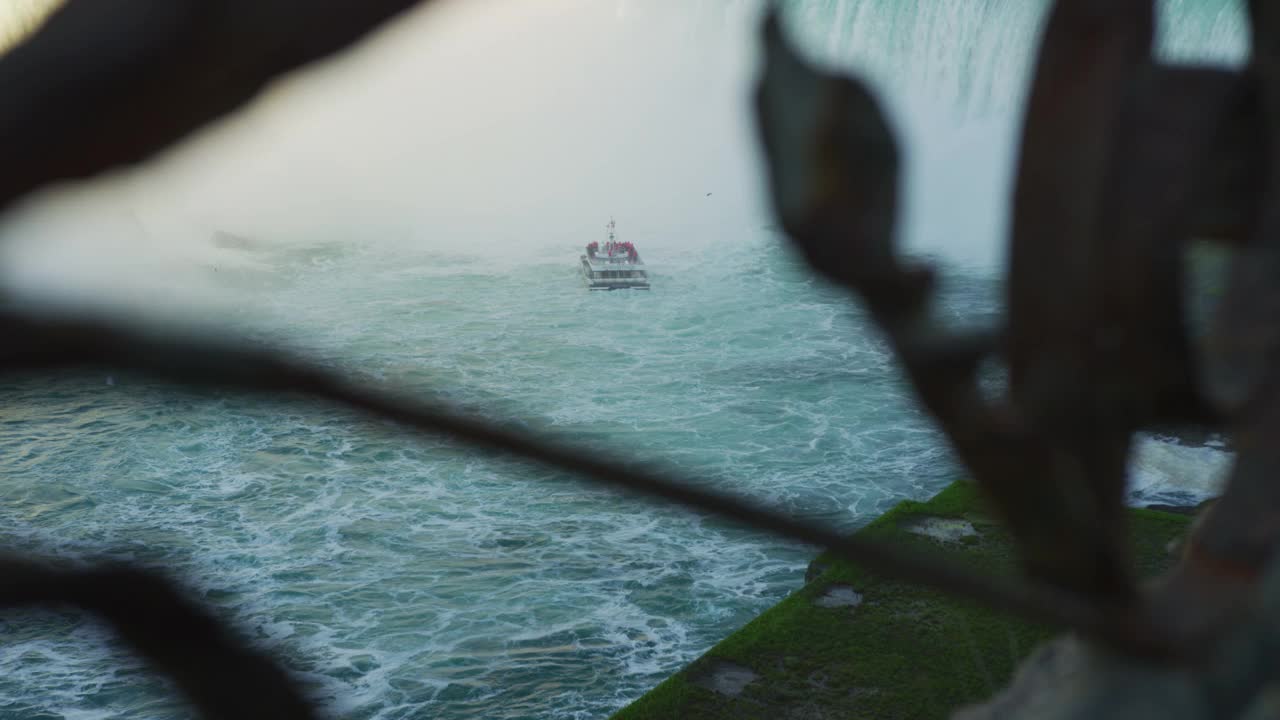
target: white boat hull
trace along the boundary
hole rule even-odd
[[[585,283],[590,290],[604,290],[633,289],[646,290],[650,289],[647,271],[641,263],[598,261],[594,262],[586,255],[581,255],[581,270]]]

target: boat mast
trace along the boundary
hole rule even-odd
[[[615,223],[613,218],[611,217],[609,224],[607,225],[608,233],[608,238],[610,242],[613,242],[615,238]]]

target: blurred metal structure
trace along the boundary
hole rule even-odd
[[[757,99],[760,134],[768,156],[774,205],[788,232],[814,269],[853,291],[891,342],[916,391],[1017,540],[1027,580],[1056,588],[1088,611],[1093,626],[1073,625],[1090,642],[1065,673],[1053,668],[1029,669],[1011,691],[1025,702],[995,701],[983,717],[1235,717],[1248,709],[1274,671],[1275,596],[1258,590],[1280,534],[1280,386],[1280,225],[1276,201],[1280,116],[1280,11],[1273,3],[1249,2],[1255,58],[1243,72],[1163,65],[1153,59],[1154,3],[1149,0],[1058,0],[1045,26],[1022,133],[1013,207],[1005,327],[994,338],[960,337],[935,326],[929,314],[932,270],[908,267],[895,253],[897,142],[872,95],[857,80],[824,75],[790,53],[774,19],[767,23],[768,61]],[[1175,570],[1150,587],[1138,587],[1126,555],[1123,505],[1127,460],[1135,431],[1180,426],[1226,432],[1239,453],[1223,496],[1197,525]],[[1197,353],[1190,337],[1183,294],[1189,243],[1205,237],[1236,246],[1228,287],[1212,321],[1206,351]],[[977,389],[977,364],[989,358],[1005,364],[1010,381],[1001,396],[991,401]]]
[[[817,273],[848,288],[872,312],[919,395],[1019,543],[1025,576],[1017,581],[972,576],[943,561],[852,538],[740,498],[710,492],[661,468],[604,463],[572,446],[503,430],[471,417],[351,382],[290,357],[199,337],[157,337],[90,318],[39,316],[14,308],[0,310],[0,372],[82,366],[123,368],[181,382],[319,399],[477,447],[558,467],[593,482],[679,504],[831,550],[864,567],[1079,632],[1095,661],[1090,692],[1064,693],[1052,717],[1235,717],[1246,711],[1274,671],[1279,590],[1269,566],[1280,527],[1280,395],[1280,180],[1280,8],[1252,0],[1255,61],[1241,73],[1161,65],[1152,58],[1153,0],[1057,0],[1046,25],[1023,131],[1013,216],[1006,327],[998,332],[958,334],[937,326],[929,315],[934,273],[903,261],[894,251],[900,148],[873,95],[860,81],[819,72],[794,54],[772,12],[764,23],[765,63],[755,105],[775,209],[792,240]],[[0,173],[0,209],[41,185],[144,160],[250,99],[273,77],[342,49],[412,4],[414,0],[70,0],[28,41],[0,58],[0,143],[7,151]],[[105,618],[209,718],[313,718],[314,712],[283,670],[153,572],[116,566],[74,572],[32,559],[1,559],[0,605],[78,606]],[[1138,586],[1125,556],[1123,500],[1126,457],[1136,430],[1181,424],[1230,432],[1239,456],[1224,496],[1189,539],[1184,560],[1171,575],[1151,587]],[[1209,353],[1198,354],[1188,340],[1182,296],[1184,247],[1206,233],[1237,246],[1230,283],[1212,328]],[[977,388],[977,367],[989,358],[1006,363],[1010,380],[1002,397],[992,400]]]

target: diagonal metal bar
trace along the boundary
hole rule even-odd
[[[122,565],[107,565],[81,570],[57,569],[25,559],[0,556],[0,608],[72,606],[95,614],[107,621],[132,648],[171,678],[205,717],[220,720],[310,720],[317,717],[291,678],[262,653],[249,648],[210,613],[184,597],[172,583],[156,573]]]
[[[87,320],[29,316],[8,312],[0,313],[0,332],[13,341],[0,356],[0,371],[109,366],[192,385],[307,396],[336,403],[380,419],[391,420],[417,430],[441,434],[470,445],[564,470],[595,483],[674,503],[796,541],[824,547],[876,573],[916,583],[1038,621],[1070,627],[1113,646],[1144,655],[1169,656],[1181,652],[1183,639],[1164,637],[1147,625],[1143,617],[1052,586],[977,575],[947,558],[921,554],[846,535],[836,530],[786,515],[739,497],[707,489],[694,479],[677,480],[662,470],[598,460],[572,446],[495,427],[484,421],[443,408],[409,401],[348,382],[332,373],[271,351],[251,351],[238,346],[203,339],[151,334]]]

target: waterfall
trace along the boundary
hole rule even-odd
[[[906,2],[879,0],[783,0],[784,13],[806,49],[825,62],[857,71],[873,80],[908,93],[922,94],[968,116],[1008,111],[1020,105],[1049,0],[925,0]],[[1248,53],[1246,18],[1241,0],[1162,0],[1159,4],[1158,54],[1163,60],[1239,65]]]
[[[899,133],[905,152],[905,190],[899,230],[909,249],[942,255],[957,263],[992,267],[1003,258],[1015,144],[1020,124],[1020,114],[1049,0],[783,0],[784,19],[799,44],[816,62],[861,76],[876,90]],[[1239,66],[1248,55],[1247,22],[1242,0],[1163,0],[1159,3],[1157,56],[1165,61]]]

